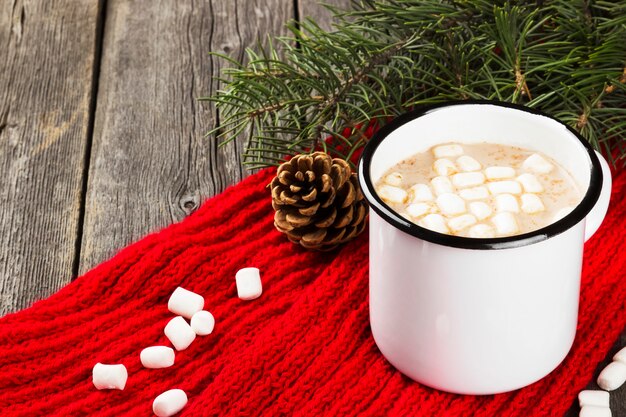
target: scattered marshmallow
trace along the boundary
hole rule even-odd
[[[441,159],[437,159],[434,163],[433,168],[437,175],[442,176],[448,176],[456,173],[458,170],[456,166],[453,162],[448,159],[443,158]]]
[[[454,232],[458,232],[464,229],[477,223],[476,217],[470,214],[466,214],[453,218],[448,221],[448,227]]]
[[[452,182],[455,187],[461,188],[474,187],[485,183],[485,175],[481,172],[466,172],[462,173],[459,173],[452,176]]]
[[[437,146],[433,148],[433,152],[436,158],[440,158],[457,157],[464,153],[463,149],[460,145],[456,144],[452,144],[448,145],[443,145]]]
[[[490,226],[486,224],[480,223],[482,224],[477,224],[471,227],[468,232],[468,236],[474,238],[491,238],[495,237],[495,233],[494,229]]]
[[[522,190],[520,183],[516,181],[508,180],[503,181],[499,181],[488,183],[487,186],[490,192],[494,195],[506,193],[511,194],[521,194]]]
[[[442,213],[449,216],[452,216],[464,213],[466,212],[466,206],[465,202],[462,198],[455,194],[451,193],[445,193],[438,196],[436,201],[437,205]]]
[[[142,350],[140,354],[140,361],[145,368],[156,369],[164,368],[172,366],[175,361],[175,354],[174,350],[166,346],[152,346]]]
[[[415,184],[409,189],[410,201],[413,203],[429,201],[433,201],[434,197],[430,188],[427,184]]]
[[[109,389],[113,389],[124,390],[128,377],[128,373],[126,367],[122,364],[106,364],[98,363],[93,367],[92,376],[92,381],[94,385],[98,390]]]
[[[513,214],[509,212],[501,212],[494,215],[491,220],[495,227],[498,235],[503,236],[508,236],[516,234],[519,230],[519,227],[515,218]]]
[[[484,186],[478,186],[480,187],[469,188],[463,189],[459,191],[459,196],[464,199],[469,201],[478,200],[483,200],[489,198],[489,193],[488,189]]]
[[[608,391],[612,391],[618,388],[626,382],[626,364],[617,361],[613,361],[604,368],[600,373],[598,377],[597,382],[598,386],[604,390]]]
[[[164,330],[166,336],[177,350],[180,351],[186,349],[195,340],[196,334],[183,317],[177,316],[169,321]]]
[[[420,226],[433,231],[440,233],[447,234],[449,230],[446,224],[444,217],[439,214],[429,214],[421,219],[418,224]]]
[[[383,184],[378,188],[377,192],[380,197],[386,202],[391,203],[404,203],[408,197],[408,193],[404,189],[389,185]]]
[[[434,206],[430,203],[421,202],[419,203],[415,203],[410,205],[406,207],[406,213],[412,218],[418,218],[430,213],[434,212],[435,210]]]
[[[456,161],[457,165],[462,171],[466,172],[477,171],[481,169],[482,165],[475,159],[470,156],[462,155]]]
[[[215,322],[214,316],[208,311],[203,310],[194,314],[191,319],[190,325],[196,335],[203,336],[211,334],[214,328]]]
[[[605,391],[597,390],[583,390],[578,394],[579,403],[580,407],[588,406],[605,407],[610,407],[610,400],[609,393]]]
[[[521,198],[522,204],[521,209],[526,213],[532,214],[540,212],[545,210],[545,207],[540,197],[535,194],[522,194]]]
[[[243,300],[252,300],[261,296],[262,292],[262,284],[259,269],[252,267],[248,267],[239,270],[236,274],[236,282],[238,297]]]
[[[520,182],[525,192],[530,193],[540,193],[544,191],[544,188],[535,175],[528,173],[524,173],[517,177],[517,181]]]
[[[522,167],[525,170],[533,172],[540,174],[545,174],[549,173],[553,169],[553,165],[540,155],[538,154],[534,154],[530,156],[523,162]]]
[[[436,195],[440,196],[439,195],[447,193],[452,193],[454,190],[453,186],[449,178],[444,176],[439,176],[432,179],[431,182]]]
[[[486,219],[491,216],[492,212],[491,207],[487,204],[483,202],[471,202],[469,205],[469,210],[478,220],[482,220]]]
[[[579,413],[579,417],[612,417],[611,409],[607,407],[587,406],[583,406]]]
[[[626,347],[624,347],[614,355],[613,360],[616,361],[626,364]]]
[[[562,208],[556,212],[554,216],[552,221],[553,223],[563,218],[573,211],[575,207],[568,206],[563,208]]]
[[[153,402],[153,411],[156,416],[161,417],[169,417],[174,415],[179,412],[184,408],[188,401],[186,393],[180,389],[171,389],[157,396]]]
[[[402,185],[403,181],[403,176],[398,172],[392,172],[385,177],[385,182],[390,185],[398,187]]]
[[[492,166],[488,167],[484,170],[486,178],[490,180],[498,180],[507,179],[515,177],[516,173],[514,169],[510,167],[500,166]]]
[[[180,287],[178,287],[171,295],[168,302],[168,310],[173,313],[189,319],[198,311],[202,310],[204,306],[204,298],[200,295]]]
[[[499,212],[504,212],[519,213],[519,205],[517,199],[514,195],[508,194],[499,194],[495,196],[496,210]]]

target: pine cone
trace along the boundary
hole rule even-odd
[[[332,158],[324,152],[298,155],[279,166],[276,177],[271,182],[272,205],[275,210],[274,224],[278,230],[286,234],[292,242],[299,243],[306,248],[322,250],[331,250],[340,244],[351,240],[365,229],[367,214],[367,205],[358,185],[357,178],[346,161],[336,158]]]

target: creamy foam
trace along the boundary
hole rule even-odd
[[[439,145],[400,162],[387,171],[377,183],[375,188],[380,197],[397,212],[416,224],[443,233],[468,237],[492,237],[522,234],[547,226],[567,214],[581,201],[583,194],[572,176],[554,160],[541,153],[511,146],[491,143],[465,144],[448,143]]]

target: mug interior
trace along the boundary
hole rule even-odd
[[[495,249],[516,247],[540,241],[562,232],[578,223],[587,215],[599,197],[602,180],[600,164],[591,146],[572,129],[553,118],[535,110],[512,104],[487,101],[464,101],[427,106],[398,117],[378,131],[366,146],[359,164],[359,180],[364,194],[373,209],[387,221],[406,232],[423,239],[452,246],[476,249]],[[454,142],[463,144],[490,143],[515,146],[529,150],[541,152],[551,157],[569,172],[578,185],[584,197],[577,207],[564,218],[543,228],[528,233],[507,237],[484,239],[474,239],[437,233],[420,227],[402,217],[379,198],[372,185],[379,181],[386,171],[401,161],[441,143]]]
[[[373,181],[378,182],[384,173],[399,162],[413,155],[425,151],[439,143],[454,142],[463,144],[490,143],[508,145],[541,152],[551,157],[570,173],[584,194],[589,186],[592,163],[585,147],[575,135],[564,125],[546,116],[530,113],[516,109],[487,104],[461,104],[453,106],[437,108],[427,111],[423,115],[404,124],[387,135],[372,155],[370,170]]]

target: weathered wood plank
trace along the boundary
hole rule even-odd
[[[327,4],[342,9],[349,9],[350,7],[351,0],[296,0],[298,4],[299,19],[303,20],[308,17],[313,18],[320,26],[326,30],[332,30],[332,13],[325,7],[321,4]]]
[[[97,48],[97,30],[99,6],[97,1],[62,0],[53,1],[21,0],[0,0],[0,120],[0,265],[0,316],[27,306],[57,290],[71,280],[80,215],[82,181],[89,131],[94,65]]]
[[[247,173],[240,167],[240,144],[232,144],[218,150],[214,139],[202,137],[215,121],[216,111],[210,104],[196,102],[197,97],[210,95],[217,86],[210,78],[217,74],[224,63],[209,56],[208,51],[225,52],[238,59],[243,58],[243,47],[254,45],[258,37],[285,32],[282,24],[294,16],[293,3],[282,0],[255,2],[244,0],[194,2],[190,0],[176,2],[164,1],[151,2],[111,0],[107,4],[101,71],[87,192],[84,230],[80,260],[80,271],[84,272],[115,253],[120,248],[152,231],[181,219],[196,207],[200,201],[221,191],[228,185],[239,181]]]

